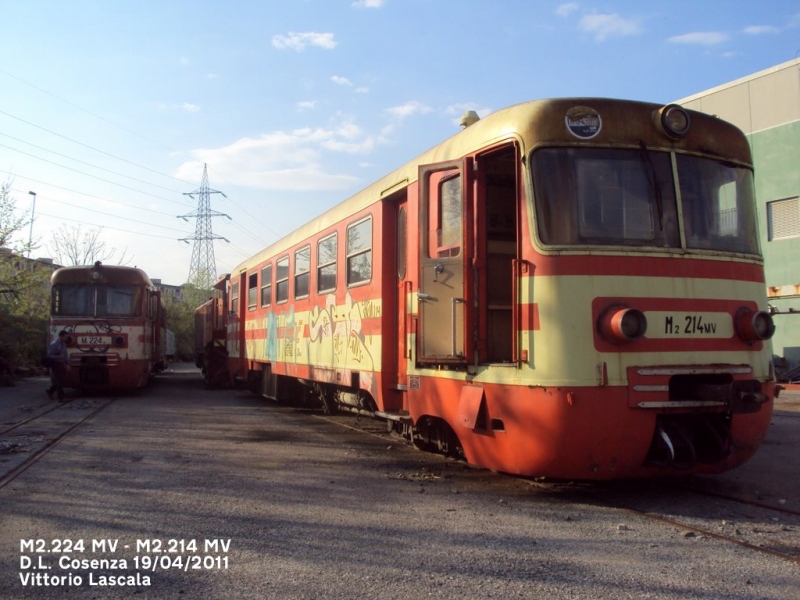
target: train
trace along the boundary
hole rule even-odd
[[[765,439],[777,391],[770,344],[775,327],[768,310],[753,183],[753,161],[747,139],[738,128],[716,117],[671,104],[584,97],[532,100],[481,117],[469,110],[459,132],[239,264],[217,284],[211,299],[198,310],[198,359],[209,382],[246,385],[267,398],[316,402],[327,410],[350,410],[384,420],[387,428],[421,448],[463,458],[467,463],[504,473],[548,479],[605,480],[719,473],[747,462]]]
[[[167,311],[161,295],[144,271],[135,267],[103,265],[100,261],[88,266],[70,266],[57,269],[51,276],[51,305],[49,326],[51,339],[56,339],[60,331],[66,331],[70,369],[66,371],[65,387],[88,391],[129,390],[144,387],[152,376],[164,370],[167,365]]]

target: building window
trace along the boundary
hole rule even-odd
[[[319,241],[318,245],[317,268],[318,272],[317,279],[317,292],[322,293],[332,291],[336,289],[338,235],[335,233]]]
[[[287,256],[277,260],[276,279],[276,302],[279,303],[288,301],[289,295],[289,257]]]
[[[272,265],[270,264],[262,268],[261,275],[261,307],[265,307],[270,305],[272,301]]]
[[[309,293],[310,263],[310,246],[307,246],[295,252],[295,257],[294,298],[308,297]]]
[[[256,271],[248,276],[248,310],[251,311],[255,310],[257,306],[258,283],[257,281],[258,275]]]
[[[368,218],[347,227],[347,286],[366,283],[371,279],[372,269],[372,217]]]
[[[800,236],[800,198],[794,197],[775,201],[767,203],[768,235],[768,241],[780,239]]]

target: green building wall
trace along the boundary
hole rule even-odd
[[[772,287],[797,286],[800,291],[800,237],[782,238],[770,241],[767,204],[771,202],[800,196],[800,122],[797,121],[751,134],[749,138],[754,159],[756,193],[762,249],[765,261],[765,274],[768,291]],[[772,315],[776,325],[776,332],[772,341],[774,355],[785,358],[791,366],[800,365],[800,297],[771,298],[769,304],[776,312]]]

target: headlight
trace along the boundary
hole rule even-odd
[[[659,121],[662,129],[668,136],[674,139],[680,139],[687,135],[690,128],[690,117],[687,111],[678,105],[670,104],[659,109]]]
[[[742,340],[749,344],[757,341],[768,340],[774,335],[775,329],[774,321],[769,313],[762,311],[754,311],[744,308],[738,311],[735,320],[737,333]]]
[[[619,306],[615,306],[609,308],[600,315],[598,322],[598,330],[604,338],[612,343],[618,344],[632,341],[641,338],[646,333],[647,327],[647,321],[643,312],[637,309]]]

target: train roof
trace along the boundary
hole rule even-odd
[[[573,143],[579,145],[584,142],[568,136],[564,122],[569,108],[588,106],[596,111],[607,125],[591,141],[592,145],[619,143],[619,132],[623,131],[625,139],[637,139],[654,148],[671,148],[701,151],[728,157],[736,157],[743,163],[752,164],[749,144],[743,133],[733,125],[711,115],[687,109],[693,124],[714,122],[718,135],[704,136],[701,142],[689,139],[669,140],[653,126],[653,114],[665,105],[638,101],[604,98],[575,97],[535,100],[513,105],[494,112],[466,127],[323,213],[234,267],[231,273],[240,273],[282,252],[417,181],[419,166],[454,160],[503,142],[516,141],[523,155],[527,155],[529,148],[540,144]]]
[[[130,285],[143,284],[149,287],[154,287],[147,273],[140,268],[117,265],[103,265],[97,262],[95,265],[75,266],[62,267],[53,272],[51,279],[51,285],[71,283],[89,283],[115,285]],[[99,275],[93,276],[93,272]]]

